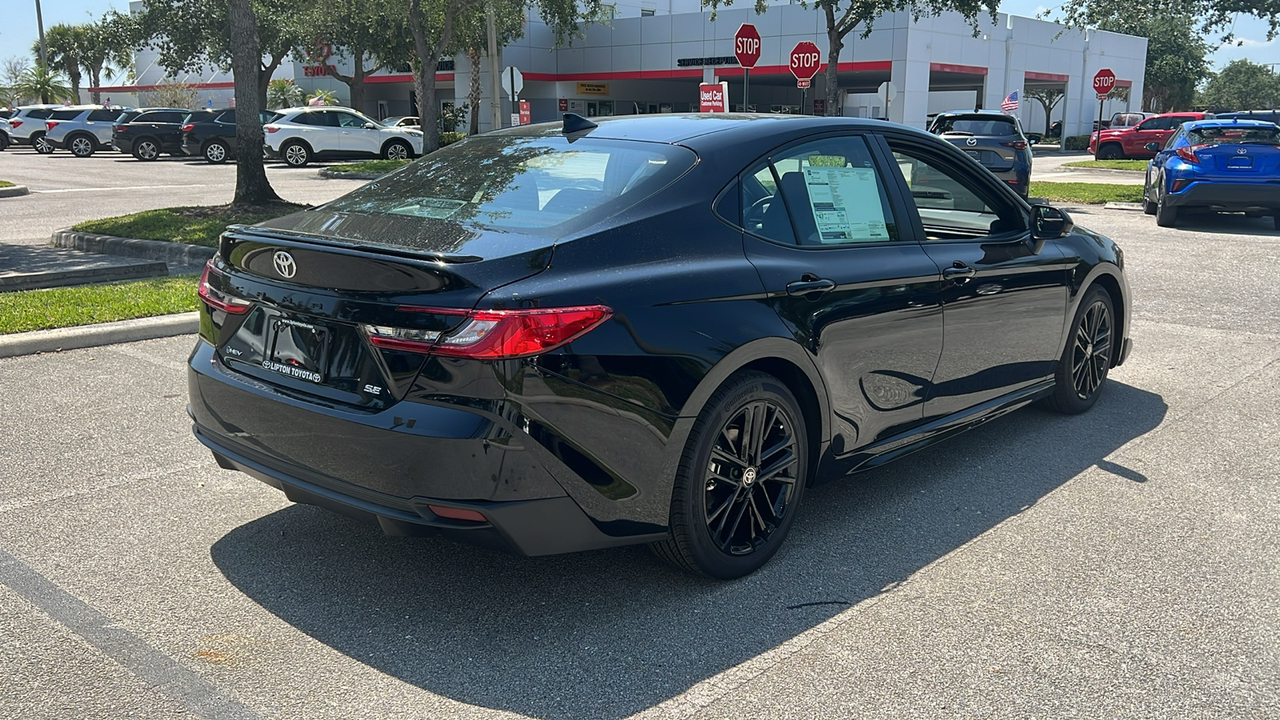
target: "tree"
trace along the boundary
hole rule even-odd
[[[131,18],[109,10],[100,21],[83,26],[83,34],[80,61],[82,69],[88,74],[91,88],[101,86],[103,76],[111,80],[116,74],[115,68],[123,69],[131,67],[133,60],[131,41],[133,31]],[[91,91],[92,102],[97,103],[101,101],[99,92]]]
[[[1232,62],[1209,80],[1202,95],[1203,101],[1214,109],[1222,111],[1275,108],[1280,105],[1280,76],[1267,66],[1240,59]]]
[[[413,47],[404,12],[397,10],[395,3],[385,0],[321,0],[310,14],[311,33],[318,43],[311,50],[309,60],[323,64],[328,74],[349,86],[350,107],[367,112],[365,104],[366,77],[384,68],[400,66],[409,63],[412,57]],[[344,74],[328,59],[332,56],[351,59],[353,67],[351,74]],[[321,47],[324,51],[317,55],[315,51]]]
[[[1101,22],[1098,26],[1104,30],[1148,38],[1147,55],[1142,105],[1145,110],[1158,112],[1191,109],[1196,86],[1209,75],[1209,67],[1206,57],[1210,49],[1198,29],[1198,21],[1193,16],[1164,14],[1148,15],[1127,13]]]
[[[4,60],[0,67],[0,89],[4,90],[5,98],[0,98],[4,103],[16,105],[21,104],[28,98],[19,95],[15,88],[21,80],[25,72],[30,69],[30,63],[22,56],[12,56]]]
[[[60,75],[42,65],[37,65],[25,71],[13,88],[15,93],[24,98],[35,98],[45,104],[71,99],[73,97],[71,89],[64,82]]]
[[[479,129],[481,86],[481,59],[487,52],[487,9],[483,3],[472,7],[459,18],[453,50],[467,56],[471,71],[470,84],[466,106],[470,119],[469,134],[477,134]],[[493,0],[497,46],[502,47],[523,36],[525,21],[526,3],[521,0]]]
[[[1051,117],[1052,111],[1065,96],[1064,90],[1056,87],[1034,87],[1024,92],[1027,98],[1037,101],[1042,106],[1045,116],[1045,136],[1049,135],[1052,122]]]
[[[158,52],[160,64],[175,75],[201,71],[209,65],[234,68],[233,56],[237,50],[230,27],[230,8],[228,0],[144,0],[142,13],[138,16],[135,39],[138,44],[151,46]],[[301,11],[302,4],[296,0],[251,0],[250,10],[256,20],[260,54],[254,76],[258,108],[265,105],[267,89],[272,74],[288,56],[311,42],[306,36],[307,13]],[[237,91],[237,103],[242,104],[245,98]]]
[[[1132,18],[1140,21],[1145,18],[1168,17],[1195,18],[1200,34],[1209,35],[1221,32],[1223,41],[1230,41],[1233,37],[1231,29],[1239,15],[1250,15],[1269,21],[1268,40],[1274,39],[1280,29],[1280,3],[1275,0],[1067,0],[1057,9],[1061,13],[1060,22],[1072,27],[1104,27],[1107,22],[1117,18]]]
[[[302,104],[303,92],[301,88],[297,86],[294,80],[281,78],[270,81],[267,93],[267,107],[272,110],[292,107]]]
[[[237,146],[242,149],[237,158],[237,180],[232,205],[261,205],[281,200],[268,181],[262,156],[256,149],[264,146],[264,136],[260,116],[262,105],[259,92],[260,74],[263,70],[257,20],[251,0],[226,0],[230,46],[229,50],[237,98],[236,129]],[[265,96],[265,86],[261,94]]]
[[[73,102],[80,102],[81,59],[85,42],[84,27],[64,24],[58,24],[49,28],[45,34],[48,67],[53,71],[66,74],[70,82],[70,90]],[[32,48],[33,54],[39,54],[39,42],[37,39]]]
[[[139,101],[141,105],[146,106],[192,109],[197,104],[198,91],[194,85],[165,78],[162,82],[156,84],[155,89],[141,94]]]

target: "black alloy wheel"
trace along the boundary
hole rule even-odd
[[[74,156],[84,158],[92,156],[96,150],[94,140],[84,134],[72,136],[68,144],[69,149]]]
[[[228,146],[223,142],[219,140],[213,140],[206,144],[203,150],[203,156],[208,163],[215,164],[225,163],[228,158],[229,152]]]
[[[54,146],[48,141],[43,133],[39,133],[32,136],[31,141],[33,148],[40,154],[52,154],[55,150]]]
[[[1055,410],[1068,414],[1084,413],[1095,404],[1105,384],[1114,353],[1113,342],[1115,338],[1114,311],[1111,297],[1104,289],[1095,286],[1086,293],[1078,307],[1067,344],[1055,375],[1055,390],[1048,403]]]
[[[1124,158],[1124,154],[1121,147],[1114,143],[1109,143],[1104,145],[1099,149],[1097,157],[1100,160],[1115,160]]]
[[[135,143],[133,149],[133,154],[136,159],[146,161],[153,161],[159,158],[160,150],[158,143],[154,140],[149,138],[144,138]]]
[[[383,155],[384,159],[395,160],[406,160],[412,158],[412,149],[409,144],[403,141],[396,140],[388,143],[383,151]]]
[[[652,545],[657,554],[678,567],[703,576],[722,579],[742,577],[761,567],[782,545],[794,519],[808,478],[808,441],[798,403],[787,387],[770,375],[748,371],[733,377],[711,397],[692,430],[676,481],[670,517],[672,538]]]

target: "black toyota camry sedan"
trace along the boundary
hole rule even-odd
[[[229,227],[201,279],[201,331],[189,364],[190,409],[196,436],[225,468],[239,470],[282,490],[288,498],[377,523],[389,534],[439,533],[532,556],[645,542],[678,567],[718,579],[742,576],[762,566],[781,546],[811,484],[885,462],[1037,400],[1068,414],[1088,411],[1129,351],[1130,298],[1121,250],[1110,240],[1075,225],[1062,210],[1027,203],[963,152],[936,137],[902,125],[854,119],[729,114],[642,116],[533,125],[471,137],[324,205],[254,226]]]

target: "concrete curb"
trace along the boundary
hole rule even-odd
[[[1106,168],[1073,167],[1065,164],[1059,166],[1059,170],[1070,172],[1091,172],[1133,176],[1140,173],[1145,173],[1145,170],[1125,170]]]
[[[333,171],[328,168],[322,168],[319,172],[320,177],[331,179],[342,179],[373,180],[381,177],[387,173],[358,172],[341,172]]]
[[[201,266],[217,253],[217,249],[181,243],[145,240],[79,232],[67,228],[53,233],[52,244],[57,247],[69,248],[93,253],[132,257],[161,261],[172,266]]]
[[[121,321],[92,325],[0,335],[0,358],[4,358],[91,347],[196,333],[199,328],[200,312],[185,313]]]
[[[1104,209],[1131,211],[1141,212],[1144,208],[1142,203],[1114,202],[1109,202],[1104,205]]]
[[[22,196],[30,193],[29,189],[25,186],[19,185],[15,185],[10,187],[0,187],[0,198]]]

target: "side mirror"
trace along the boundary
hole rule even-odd
[[[1046,205],[1033,205],[1031,214],[1032,226],[1031,236],[1036,245],[1037,253],[1045,240],[1059,238],[1069,233],[1074,227],[1074,223],[1068,214],[1063,210]]]
[[[364,129],[376,129],[377,127],[374,123],[370,122],[366,122],[363,126]]]
[[[1161,149],[1161,145],[1156,142],[1151,142],[1144,145],[1144,149],[1150,152],[1159,152]]]

